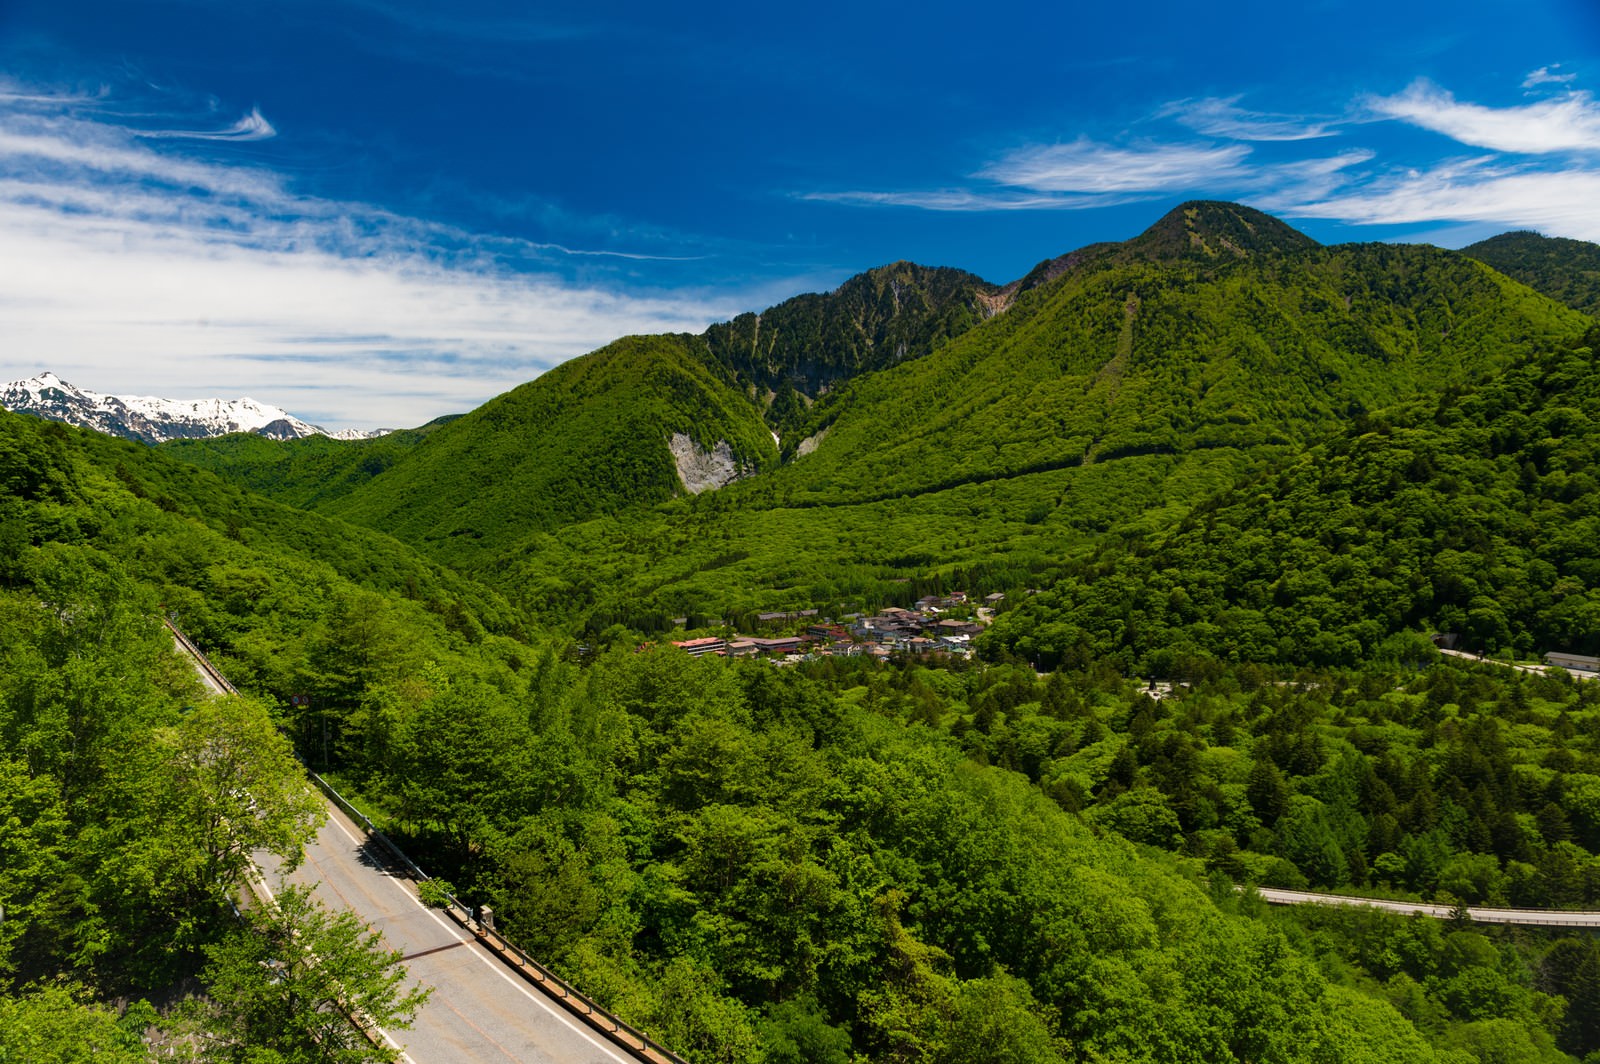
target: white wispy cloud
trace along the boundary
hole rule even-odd
[[[1334,156],[1274,164],[1256,170],[1247,181],[1241,183],[1237,188],[1255,194],[1257,207],[1271,211],[1278,203],[1298,203],[1324,198],[1348,186],[1359,178],[1350,171],[1376,159],[1376,153],[1367,149],[1353,149]]]
[[[1575,80],[1576,75],[1571,73],[1563,74],[1555,73],[1562,64],[1554,64],[1549,66],[1541,67],[1529,73],[1522,83],[1522,89],[1533,89],[1539,86],[1549,84],[1565,84]]]
[[[917,191],[871,191],[813,192],[802,194],[799,198],[812,201],[867,206],[907,207],[940,212],[969,212],[1084,209],[1112,206],[1136,197],[1109,194],[1071,196],[957,189],[938,189]]]
[[[1195,194],[1244,195],[1293,203],[1332,192],[1350,181],[1349,171],[1374,158],[1370,149],[1352,149],[1333,156],[1251,166],[1252,149],[1248,145],[1178,144],[1119,148],[1082,139],[1067,145],[1035,146],[1014,150],[975,174],[990,187],[881,191],[815,191],[800,195],[801,199],[861,206],[886,206],[950,212],[1077,210],[1116,206],[1160,195]]]
[[[1338,135],[1329,120],[1248,110],[1238,106],[1241,96],[1225,98],[1208,98],[1173,101],[1156,112],[1155,118],[1172,118],[1191,129],[1207,136],[1246,141],[1283,142],[1317,139]]]
[[[799,194],[799,199],[862,206],[906,207],[939,212],[970,212],[1078,210],[1113,206],[1176,190],[1194,190],[1241,178],[1247,173],[1243,165],[1251,150],[1247,145],[1170,145],[1152,144],[1123,148],[1080,138],[1072,143],[1026,146],[1009,151],[971,176],[984,184],[980,187],[895,190],[811,191]]]
[[[477,234],[372,207],[299,194],[283,176],[266,169],[199,161],[172,150],[196,135],[171,122],[170,136],[156,137],[49,102],[49,95],[3,86],[26,103],[10,107],[0,95],[0,330],[0,376],[19,379],[48,368],[91,390],[190,398],[248,394],[330,427],[418,424],[442,413],[464,410],[569,358],[630,332],[695,331],[744,307],[695,293],[633,295],[575,282],[550,263],[583,250]],[[242,122],[213,134],[227,140],[260,139],[272,125],[254,110]]]
[[[135,130],[138,136],[151,139],[183,139],[225,141],[252,141],[270,139],[277,135],[276,129],[262,115],[258,106],[230,126],[220,130]]]
[[[1356,224],[1414,224],[1428,222],[1484,222],[1514,228],[1529,228],[1578,239],[1600,241],[1600,172],[1590,170],[1538,171],[1508,167],[1486,158],[1444,164],[1431,169],[1381,177],[1336,196],[1281,205],[1281,210],[1290,217],[1335,219]]]
[[[1175,144],[1151,144],[1125,149],[1081,138],[1071,143],[1025,147],[1011,152],[979,171],[978,176],[1001,185],[1043,192],[1082,193],[1153,192],[1214,182],[1242,174],[1250,149],[1243,145],[1216,146]]]
[[[1495,108],[1459,101],[1448,91],[1422,78],[1395,96],[1368,98],[1367,105],[1375,114],[1400,120],[1447,136],[1463,144],[1503,152],[1526,154],[1600,150],[1600,108],[1588,92],[1572,92],[1561,98],[1512,107]]]

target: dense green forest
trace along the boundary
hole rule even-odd
[[[1529,357],[1479,388],[1457,388],[1361,419],[1353,429],[1261,477],[1199,505],[1171,531],[1109,544],[1056,585],[1001,618],[986,636],[994,653],[1014,653],[1048,668],[1106,659],[1168,675],[1192,654],[1237,661],[1349,664],[1383,654],[1396,634],[1413,629],[1456,633],[1468,649],[1516,653],[1600,650],[1600,576],[1594,552],[1600,485],[1593,476],[1600,440],[1592,425],[1600,418],[1600,329],[1578,342]]]
[[[1527,230],[1500,235],[1469,246],[1462,252],[1486,263],[1502,273],[1567,305],[1591,315],[1600,314],[1600,248],[1591,242],[1544,236]]]
[[[322,502],[349,494],[365,482],[394,465],[434,430],[457,419],[459,414],[437,419],[420,428],[392,432],[376,438],[357,440],[338,440],[316,435],[293,440],[273,440],[251,433],[237,433],[218,438],[168,441],[162,448],[188,462],[216,471],[229,481],[301,509],[313,509]]]
[[[811,408],[808,433],[823,435],[816,449],[767,474],[702,497],[569,526],[502,547],[489,579],[553,624],[588,620],[596,632],[612,619],[708,615],[808,605],[866,608],[892,599],[904,581],[937,577],[946,585],[1006,591],[1045,583],[1090,540],[1115,527],[1166,528],[1200,500],[1395,401],[1484,378],[1518,358],[1582,331],[1585,320],[1455,254],[1430,249],[1362,246],[1270,252],[1210,264],[1136,262],[1068,272],[1026,294],[1010,309],[918,361],[847,381]]]
[[[201,704],[153,619],[160,597],[187,593],[215,651],[295,735],[281,685],[318,680],[338,738],[332,757],[435,865],[451,868],[471,896],[495,900],[518,935],[601,998],[699,1060],[812,1059],[1066,1059],[1099,1053],[1173,1060],[1177,1047],[1276,1046],[1294,1060],[1311,1038],[1338,1059],[1430,1059],[1426,1044],[1387,1003],[1332,986],[1270,930],[1217,912],[1192,871],[1090,830],[1016,773],[974,764],[950,739],[859,704],[853,687],[681,655],[615,653],[588,668],[483,629],[470,600],[428,605],[378,563],[386,542],[349,535],[341,564],[368,574],[358,591],[292,533],[297,520],[330,525],[201,483],[185,498],[164,494],[182,467],[154,452],[46,423],[4,416],[10,557],[4,736],[12,823],[1,867],[13,1046],[43,1017],[85,1030],[134,1060],[142,1050],[130,1033],[196,1022],[187,1011],[142,1006],[117,1021],[91,1000],[126,994],[158,1002],[173,980],[195,971],[215,992],[194,1008],[234,1038],[265,1039],[237,982],[259,938],[220,930],[219,891],[244,851],[197,846],[177,817],[170,846],[150,846],[151,817],[171,816],[173,804],[250,800],[239,782],[274,780],[293,796],[284,747],[259,735],[262,702]],[[316,578],[345,619],[255,657],[265,626]],[[188,730],[239,728],[241,748],[278,758],[262,776],[183,758]],[[254,504],[267,529],[254,547],[229,534],[220,512]],[[300,798],[262,825],[286,849],[309,818]],[[192,799],[169,781],[185,764],[212,786]],[[247,595],[222,593],[247,561],[260,567]],[[1265,1011],[1233,1009],[1238,992],[1256,995]],[[1378,1055],[1371,1031],[1391,1031]]]
[[[401,1026],[422,1000],[390,953],[348,914],[331,914],[294,892],[279,895],[279,910],[235,910],[254,852],[269,851],[293,863],[325,813],[264,699],[209,699],[157,620],[152,590],[131,578],[111,556],[84,544],[54,543],[20,552],[0,589],[0,982],[0,1060],[41,1064],[86,1060],[131,1062],[157,1058],[225,1061],[372,1060],[395,1057],[372,1049],[330,1003],[336,1000]]]
[[[854,276],[830,294],[803,294],[758,314],[750,313],[711,327],[703,334],[710,359],[729,374],[733,383],[766,407],[768,423],[789,443],[790,454],[799,441],[793,432],[803,423],[806,407],[840,381],[920,357],[974,326],[992,311],[996,290],[975,276],[956,270],[899,262]]]
[[[312,1058],[306,1037],[339,1038],[260,977],[306,943],[345,955],[377,1010],[403,1015],[417,1003],[378,945],[291,892],[279,913],[228,911],[249,845],[292,853],[318,816],[291,753],[334,775],[412,854],[562,975],[693,1062],[808,1062],[1571,1061],[1600,1053],[1600,945],[1593,936],[1334,910],[1268,910],[1248,885],[1285,885],[1454,903],[1600,908],[1600,685],[1440,656],[1431,632],[1495,654],[1596,649],[1600,332],[1589,319],[1455,252],[1375,245],[1323,248],[1268,216],[1226,204],[1188,204],[1134,239],[1052,259],[1008,287],[901,263],[696,337],[625,338],[449,423],[370,442],[228,440],[154,449],[0,413],[0,1060],[145,1060],[165,1052],[264,1064]],[[972,661],[821,659],[793,667],[693,658],[649,636],[761,608],[815,606],[835,615],[958,588],[1012,592]],[[685,495],[664,442],[673,432],[729,448],[749,476],[716,491]],[[157,620],[172,614],[247,695],[226,703],[203,697]],[[217,834],[218,810],[250,832]]]

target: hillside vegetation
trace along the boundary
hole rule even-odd
[[[1464,647],[1493,652],[1600,651],[1599,483],[1593,473],[1600,455],[1600,330],[1591,330],[1581,341],[1532,356],[1476,389],[1457,388],[1376,414],[1268,475],[1199,505],[1176,528],[1108,547],[1059,583],[1000,619],[987,635],[992,652],[1019,654],[1046,668],[1105,659],[1166,674],[1188,654],[1238,661],[1343,664],[1367,660],[1399,633],[1418,630],[1458,633]]]
[[[212,470],[237,485],[300,509],[313,509],[325,501],[342,497],[397,463],[435,429],[460,415],[437,419],[420,428],[393,432],[375,438],[359,440],[336,440],[318,435],[276,442],[255,434],[238,433],[216,438],[170,441],[161,448],[180,460]]]
[[[391,469],[320,507],[322,511],[392,533],[439,559],[469,567],[498,552],[502,544],[590,516],[666,499],[683,490],[668,443],[673,434],[686,434],[704,452],[726,441],[738,466],[750,473],[776,464],[776,447],[756,405],[717,377],[704,357],[704,341],[688,336],[629,337],[557,368],[433,432]]]
[[[1094,246],[1043,264],[1018,283],[994,289],[965,274],[897,264],[858,276],[828,295],[803,297],[690,337],[630,338],[554,370],[416,442],[351,452],[344,469],[392,465],[308,490],[311,462],[280,468],[232,444],[234,457],[203,459],[250,485],[384,531],[499,586],[552,624],[600,629],[613,618],[651,628],[650,618],[885,599],[903,579],[942,581],[980,572],[987,587],[1018,587],[1046,579],[1061,559],[1136,513],[1153,529],[1177,519],[1192,503],[1373,409],[1493,373],[1531,350],[1582,330],[1584,318],[1459,254],[1431,248],[1365,244],[1325,248],[1268,215],[1232,204],[1192,203],[1176,209],[1132,241]],[[666,441],[682,431],[708,450],[724,439],[750,476],[709,496],[684,501]]]
[[[498,600],[416,558],[395,542],[243,494],[151,450],[8,414],[0,419],[6,569],[0,573],[0,755],[8,830],[0,854],[2,1046],[31,1048],[46,1023],[82,1032],[110,1060],[146,1059],[145,1031],[188,1032],[195,1013],[138,1003],[185,977],[214,988],[200,1012],[221,1053],[260,1051],[265,1028],[231,1020],[227,994],[255,979],[273,996],[271,956],[224,920],[228,877],[215,878],[172,803],[188,793],[171,780],[212,780],[205,728],[250,735],[274,713],[307,758],[328,761],[369,793],[415,850],[479,901],[493,901],[512,930],[584,987],[696,1060],[1060,1061],[1101,1056],[1177,1061],[1177,1046],[1204,1046],[1208,1059],[1437,1060],[1424,1038],[1386,1001],[1328,980],[1274,929],[1218,910],[1189,869],[1088,829],[1015,773],[974,764],[947,738],[886,716],[847,675],[835,682],[690,659],[677,651],[611,654],[587,669],[563,662],[560,649],[489,634]],[[202,704],[152,615],[175,602],[230,674],[261,701]],[[239,748],[279,759],[267,775],[217,774],[218,786],[194,794],[199,813],[230,803],[233,818],[264,816],[266,783],[292,788],[285,743],[260,733]],[[305,821],[291,801],[264,843],[289,849]],[[312,716],[291,716],[287,693],[310,690]],[[116,995],[137,1004],[121,1022],[102,1004]]]
[[[1463,253],[1486,263],[1502,273],[1560,302],[1590,315],[1600,315],[1600,246],[1585,241],[1548,237],[1527,230],[1500,235],[1464,248]]]
[[[1453,252],[1372,244],[1319,249],[1262,224],[1263,239],[1237,253],[1200,253],[1206,212],[1174,212],[1186,240],[1173,241],[1166,222],[1132,243],[1139,253],[1104,251],[1017,298],[1015,305],[917,361],[851,379],[810,407],[804,429],[816,446],[777,469],[699,500],[562,528],[560,534],[502,542],[495,569],[515,578],[506,589],[549,618],[722,614],[751,609],[889,601],[898,581],[969,582],[1004,591],[1045,580],[1062,559],[1131,517],[1152,530],[1169,524],[1206,496],[1383,406],[1490,375],[1528,353],[1581,331],[1586,319]],[[1223,213],[1223,233],[1238,222],[1238,208]]]
[[[711,359],[730,373],[733,381],[766,407],[768,423],[787,440],[786,453],[792,454],[798,438],[788,439],[803,420],[807,405],[842,380],[921,357],[991,314],[995,289],[975,276],[950,268],[929,268],[902,261],[852,277],[832,293],[800,295],[758,314],[750,313],[710,327],[704,336]]]

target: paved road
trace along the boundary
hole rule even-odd
[[[1477,653],[1439,648],[1442,655],[1475,662],[1494,665],[1538,675],[1544,675],[1552,666],[1540,664],[1513,663],[1491,658],[1481,657]],[[1591,680],[1600,679],[1600,676],[1578,670],[1568,670],[1568,674],[1575,680]]]
[[[1451,916],[1454,910],[1451,906],[1436,905],[1257,887],[1257,893],[1270,904],[1318,904],[1344,906],[1365,906],[1402,914],[1421,914],[1443,919]],[[1527,926],[1577,927],[1600,927],[1600,912],[1590,911],[1538,910],[1469,907],[1466,912],[1474,922],[1513,924]]]
[[[393,873],[387,854],[338,808],[329,803],[327,821],[306,849],[304,860],[288,881],[313,887],[316,896],[330,909],[348,909],[381,934],[388,948],[402,950],[410,979],[434,989],[409,1030],[383,1032],[411,1064],[637,1064],[637,1060],[577,1019],[494,956],[474,936],[418,900],[408,878]],[[206,687],[219,695],[235,693],[227,682],[182,633],[168,622],[179,651],[189,656]],[[255,856],[270,891],[281,882],[279,861],[263,851]]]
[[[403,951],[410,978],[434,990],[410,1030],[387,1032],[415,1064],[633,1064],[633,1059],[580,1023],[500,962],[461,927],[418,901],[407,880],[389,870],[381,850],[338,810],[330,808],[328,821],[306,850],[306,859],[288,881],[313,886],[317,897],[329,908],[348,909],[381,932],[388,947]],[[277,867],[268,855],[262,861],[269,883],[277,882]]]

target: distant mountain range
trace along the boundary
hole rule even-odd
[[[150,444],[180,439],[204,439],[235,433],[251,433],[275,440],[301,439],[310,436],[326,436],[337,439],[364,439],[382,435],[389,430],[345,430],[334,433],[298,419],[281,409],[246,398],[237,399],[175,400],[152,397],[107,395],[77,388],[48,371],[35,377],[0,386],[0,408],[89,428],[106,434]]]

